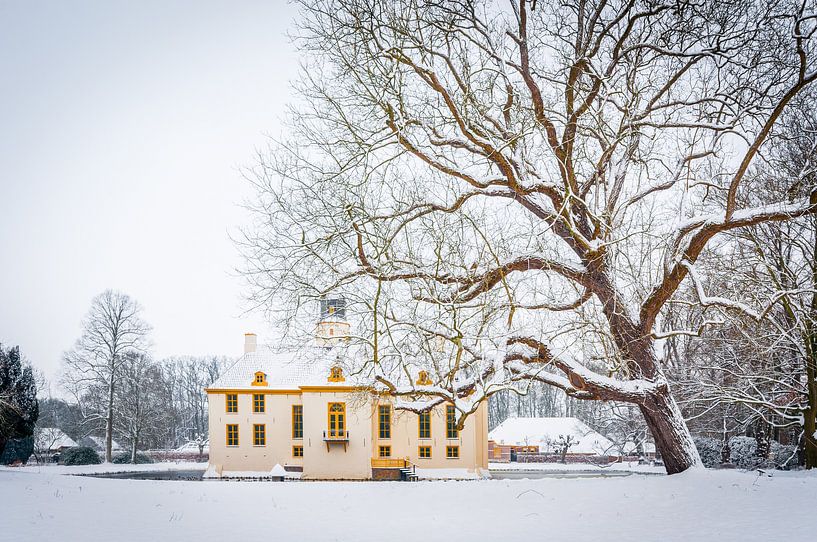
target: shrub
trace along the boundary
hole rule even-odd
[[[116,464],[124,464],[131,463],[131,455],[128,451],[124,453],[121,453],[116,456],[112,458],[112,462]],[[154,463],[153,459],[147,454],[141,452],[137,452],[136,457],[134,464],[145,464]]]
[[[771,460],[776,468],[787,470],[795,467],[798,465],[797,446],[789,445],[783,445],[775,441],[771,441]]]
[[[719,466],[721,463],[722,442],[713,438],[707,437],[694,437],[693,439],[702,461],[705,467],[711,468]]]
[[[5,449],[0,456],[0,464],[9,465],[19,462],[25,464],[33,453],[34,445],[34,437],[26,437],[19,439],[12,439],[8,441]]]
[[[739,468],[748,469],[754,468],[761,463],[761,459],[756,456],[757,442],[754,437],[742,436],[736,436],[729,439],[730,455],[730,462]]]
[[[61,456],[61,462],[66,465],[79,465],[100,464],[101,460],[96,451],[88,447],[74,447],[66,450]]]

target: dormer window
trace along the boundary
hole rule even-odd
[[[428,375],[427,371],[420,371],[415,385],[425,386],[429,386],[433,384]]]
[[[327,382],[344,382],[345,378],[343,374],[342,368],[338,366],[335,366],[330,369],[330,374]]]
[[[259,371],[255,373],[254,379],[252,383],[253,386],[267,386],[267,378],[264,372]]]

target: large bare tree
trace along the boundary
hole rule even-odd
[[[111,290],[107,290],[93,299],[90,310],[82,321],[82,334],[72,350],[63,355],[63,384],[68,391],[73,394],[86,420],[92,423],[103,422],[105,434],[105,461],[110,462],[112,458],[111,450],[116,410],[117,387],[120,381],[122,369],[128,353],[143,351],[147,345],[147,336],[151,327],[142,319],[142,307],[126,294]]]
[[[456,404],[462,420],[490,395],[509,388],[524,393],[531,379],[556,386],[573,398],[629,402],[639,407],[671,474],[701,463],[665,375],[658,345],[670,335],[697,334],[699,330],[666,328],[663,313],[711,240],[722,233],[817,212],[815,192],[791,202],[772,198],[750,207],[740,206],[744,178],[782,112],[817,76],[811,54],[816,12],[812,2],[744,0],[718,2],[607,0],[533,2],[322,0],[303,2],[297,42],[307,56],[288,136],[279,139],[250,177],[259,190],[255,221],[243,242],[256,301],[280,313],[293,338],[308,332],[316,298],[343,294],[355,334],[350,342],[366,353],[359,368],[400,398],[396,406],[417,411],[444,400]]]

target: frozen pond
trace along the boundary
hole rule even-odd
[[[77,476],[85,476],[99,478],[122,479],[145,480],[159,480],[182,481],[197,481],[201,480],[205,471],[198,469],[192,470],[175,470],[153,471],[120,472],[110,473],[102,473],[82,474]]]

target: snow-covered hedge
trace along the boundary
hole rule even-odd
[[[771,460],[776,468],[783,469],[789,469],[798,465],[797,451],[797,447],[792,445],[783,445],[775,441],[771,441]]]
[[[62,453],[60,459],[63,464],[68,465],[81,465],[100,464],[101,460],[96,451],[88,447],[74,447],[68,449]]]
[[[754,437],[742,436],[736,436],[729,439],[730,457],[730,462],[739,468],[748,469],[754,468],[761,464],[762,460],[756,456],[757,446],[757,442]]]
[[[714,438],[706,437],[694,437],[694,442],[704,465],[709,468],[713,468],[719,466],[721,463],[722,443]]]

